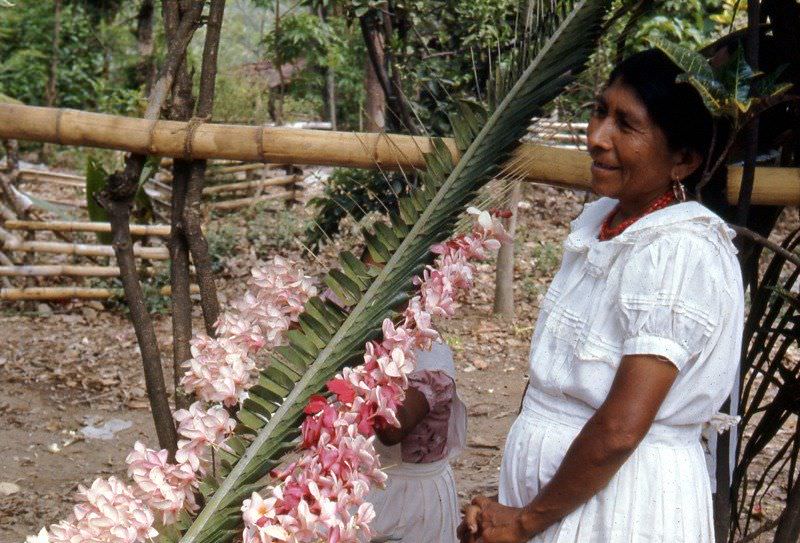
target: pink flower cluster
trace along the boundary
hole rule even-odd
[[[203,401],[223,404],[230,407],[238,404],[246,391],[252,384],[256,366],[255,356],[263,347],[273,347],[284,342],[285,334],[292,322],[296,322],[307,300],[316,294],[316,289],[307,276],[303,275],[296,265],[280,257],[275,257],[271,265],[252,269],[247,291],[242,298],[232,304],[232,309],[223,314],[215,326],[217,338],[212,338],[200,333],[192,340],[191,349],[193,358],[183,363],[186,370],[181,384],[188,393],[193,393]]]
[[[386,318],[382,325],[383,339],[366,343],[363,364],[354,368],[346,368],[326,385],[332,396],[330,401],[322,395],[313,395],[305,409],[306,418],[302,424],[302,457],[284,469],[273,473],[280,483],[267,489],[268,499],[255,492],[243,503],[244,543],[267,543],[278,542],[301,543],[323,540],[330,543],[353,542],[370,538],[369,523],[374,516],[372,506],[365,498],[372,484],[382,485],[386,477],[382,471],[373,445],[376,428],[400,425],[395,412],[404,400],[409,374],[415,369],[417,349],[429,349],[439,335],[431,325],[432,316],[451,317],[455,310],[457,293],[473,286],[473,269],[468,260],[485,258],[490,250],[498,248],[501,241],[509,239],[500,223],[489,214],[471,209],[479,216],[473,232],[432,248],[439,256],[435,266],[427,266],[421,278],[414,279],[420,293],[411,299],[399,325]]]
[[[88,489],[80,485],[77,493],[79,501],[75,506],[71,517],[67,520],[51,526],[49,534],[44,529],[36,536],[27,539],[39,543],[74,543],[78,542],[117,543],[137,543],[157,536],[158,532],[153,528],[154,518],[152,513],[144,503],[135,496],[131,488],[112,476],[107,479],[96,479]]]
[[[245,294],[216,324],[217,339],[199,333],[192,341],[192,359],[186,362],[187,372],[181,384],[187,393],[194,393],[202,400],[174,414],[180,437],[174,463],[168,462],[168,450],[155,451],[138,442],[126,460],[133,485],[127,486],[115,478],[97,479],[89,490],[80,488],[80,500],[71,519],[51,526],[28,538],[31,543],[104,543],[141,542],[156,536],[154,511],[160,513],[160,520],[165,526],[174,523],[182,511],[192,512],[198,508],[195,497],[199,478],[207,472],[209,448],[221,448],[236,424],[223,405],[214,405],[204,410],[202,401],[234,406],[252,383],[256,369],[254,357],[262,348],[282,344],[287,328],[296,321],[306,301],[317,291],[294,263],[276,257],[270,266],[254,269]]]

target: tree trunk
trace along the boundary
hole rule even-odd
[[[493,312],[506,319],[513,319],[515,315],[513,289],[514,261],[514,242],[512,238],[511,242],[503,243],[498,254],[496,268],[496,280]],[[506,226],[509,235],[513,238],[516,228],[518,211],[518,204],[521,194],[521,183],[518,179],[514,181],[509,203],[511,214]]]
[[[54,21],[51,45],[51,54],[49,72],[47,84],[45,90],[45,102],[48,107],[54,107],[57,101],[57,78],[59,62],[60,46],[61,21],[62,17],[62,0],[54,0]],[[41,151],[41,159],[43,162],[49,159],[53,153],[53,146],[50,144],[44,144]]]
[[[107,186],[97,197],[109,213],[114,250],[118,264],[126,300],[130,309],[130,314],[136,333],[144,368],[146,386],[160,446],[169,451],[170,460],[174,459],[174,454],[177,449],[177,432],[173,422],[164,380],[160,354],[154,328],[145,304],[136,266],[130,229],[130,213],[141,173],[146,161],[146,155],[133,154],[126,156],[124,169],[109,176]],[[163,5],[165,28],[174,29],[173,39],[168,39],[169,47],[160,78],[154,86],[149,98],[146,116],[147,120],[157,120],[166,98],[166,91],[179,68],[184,62],[189,41],[199,24],[204,2],[192,2],[184,19],[177,25],[177,2],[166,0]]]
[[[137,271],[130,231],[130,214],[139,176],[145,163],[146,157],[139,155],[130,155],[126,160],[125,169],[109,176],[107,186],[99,196],[100,201],[108,211],[112,230],[112,243],[120,271],[120,275],[143,362],[146,387],[160,447],[169,450],[171,459],[177,449],[177,433],[173,422],[165,384],[156,334],[146,306]]]
[[[331,67],[326,67],[326,91],[328,107],[328,116],[332,131],[333,130],[338,130],[337,115],[337,103],[335,79],[335,70]]]
[[[325,82],[324,101],[327,107],[328,120],[331,124],[331,130],[337,130],[337,113],[335,77],[335,69],[328,65],[325,69]],[[324,25],[327,21],[327,13],[324,5],[320,4],[318,7],[318,16]]]
[[[206,331],[210,335],[214,335],[214,326],[219,317],[220,309],[212,268],[212,261],[205,236],[202,230],[202,198],[206,168],[206,160],[194,160],[192,164],[185,206],[182,212],[192,259],[195,265],[197,280],[201,293],[201,303]],[[204,45],[197,113],[198,119],[211,120],[213,108],[219,44],[224,14],[225,0],[212,0],[207,23],[206,41]]]
[[[184,218],[184,212],[191,174],[191,162],[183,159],[175,159],[172,166],[173,177],[171,199],[171,231],[169,243],[171,261],[170,272],[170,283],[172,291],[171,312],[173,339],[173,377],[175,385],[174,394],[175,405],[179,408],[186,408],[190,400],[182,394],[179,385],[184,373],[183,363],[191,357],[190,342],[192,335],[192,321],[190,293],[189,246]],[[192,116],[194,105],[192,89],[193,82],[184,57],[176,74],[168,116],[172,120],[188,121]],[[177,32],[177,24],[183,24],[185,18],[191,15],[185,11],[177,8],[177,18],[172,12],[165,19],[165,29],[168,41],[174,39]],[[186,134],[190,134],[193,130],[187,126]]]
[[[285,88],[285,82],[282,68],[283,64],[283,59],[280,53],[280,46],[276,46],[276,55],[274,60],[275,66],[278,72],[279,80],[279,92],[273,116],[276,125],[281,126],[283,123],[283,108]],[[275,0],[274,11],[274,22],[275,44],[279,43],[281,32],[281,25],[280,0]]]
[[[153,37],[154,17],[154,0],[142,0],[140,6],[137,16],[137,27],[136,31],[137,47],[140,59],[137,72],[137,81],[145,90],[148,96],[156,77],[156,68],[154,60],[154,41]]]
[[[52,39],[50,69],[45,95],[45,100],[48,107],[53,107],[57,99],[57,78],[60,43],[61,24],[62,0],[54,0],[54,23]]]
[[[364,132],[383,132],[386,128],[386,96],[369,54],[365,58],[365,75],[364,79],[365,97],[364,116],[365,114]],[[382,65],[384,61],[383,51],[384,51],[382,35],[376,32],[371,32],[364,36],[369,42],[368,47],[375,51],[378,65]]]

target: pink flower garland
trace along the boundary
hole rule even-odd
[[[313,396],[306,408],[307,417],[302,426],[304,457],[276,474],[282,484],[268,488],[271,496],[264,500],[257,492],[243,502],[244,543],[280,541],[314,541],[322,537],[331,542],[357,541],[360,535],[367,536],[374,511],[364,499],[372,484],[382,485],[385,480],[373,445],[375,426],[399,425],[395,412],[404,399],[408,376],[416,364],[415,349],[428,349],[439,336],[430,324],[432,316],[452,316],[455,309],[455,293],[472,286],[472,268],[467,260],[484,257],[507,238],[499,222],[471,207],[468,211],[479,216],[474,232],[431,249],[442,256],[415,281],[421,292],[409,301],[403,322],[397,326],[388,319],[383,323],[383,341],[367,343],[363,366],[347,368],[327,385],[335,397],[333,405],[323,396]],[[133,543],[156,537],[154,510],[160,513],[159,521],[165,525],[173,523],[182,511],[196,511],[195,492],[208,463],[207,450],[220,447],[236,425],[224,407],[237,405],[253,383],[256,372],[255,355],[262,349],[282,344],[291,322],[296,322],[307,300],[317,293],[310,280],[290,262],[277,256],[270,267],[253,269],[247,292],[216,324],[217,339],[199,333],[192,341],[192,358],[184,363],[186,371],[181,383],[187,393],[194,393],[201,401],[173,414],[181,437],[175,463],[169,463],[167,450],[154,451],[137,442],[126,460],[133,487],[113,477],[95,480],[89,489],[79,486],[78,501],[70,518],[27,538],[28,543]],[[205,409],[202,402],[218,404]]]
[[[196,511],[195,492],[199,485],[199,477],[205,474],[209,460],[205,457],[209,449],[221,447],[236,424],[224,406],[235,406],[254,382],[256,374],[255,356],[261,349],[281,344],[290,325],[297,321],[305,302],[317,292],[309,278],[303,275],[297,265],[277,256],[270,265],[252,270],[248,290],[216,324],[217,339],[199,333],[192,341],[192,358],[184,363],[186,373],[181,383],[186,393],[195,393],[201,401],[173,414],[181,437],[175,463],[168,462],[168,450],[152,450],[137,442],[126,460],[133,485],[129,486],[114,478],[95,480],[90,489],[79,487],[79,502],[70,518],[27,538],[31,543],[132,543],[157,537],[154,512],[160,513],[158,520],[165,525],[174,523],[182,511]],[[220,404],[205,409],[202,402]]]
[[[331,401],[320,395],[313,395],[305,409],[307,417],[302,424],[302,458],[283,469],[272,474],[281,482],[266,489],[267,499],[256,493],[243,502],[244,543],[264,543],[281,542],[300,543],[325,540],[330,543],[353,542],[370,538],[369,523],[374,517],[372,505],[364,500],[372,484],[382,485],[386,479],[373,445],[376,427],[400,426],[395,413],[405,398],[408,379],[416,364],[415,349],[429,349],[439,335],[431,326],[431,316],[451,317],[456,309],[456,293],[472,287],[474,270],[468,260],[486,258],[489,251],[499,248],[501,242],[509,239],[500,223],[488,213],[470,207],[469,212],[478,218],[472,233],[433,247],[433,251],[440,255],[435,266],[427,266],[421,278],[414,279],[420,293],[410,300],[401,323],[397,325],[387,318],[383,323],[383,340],[367,342],[363,365],[345,369],[326,385],[332,396]]]

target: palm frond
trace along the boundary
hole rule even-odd
[[[787,432],[790,419],[800,416],[800,365],[787,354],[790,348],[800,345],[800,298],[791,288],[800,281],[800,267],[785,256],[800,248],[800,229],[789,234],[782,244],[786,254],[775,252],[758,283],[751,292],[750,309],[744,330],[740,429],[752,427],[751,436],[739,442],[738,462],[732,477],[733,519],[731,536],[746,538],[750,533],[755,507],[777,483],[793,489],[800,479],[797,463],[800,458],[800,428]],[[781,480],[784,475],[789,481]]]
[[[611,3],[607,0],[561,2],[557,26],[547,37],[541,35],[535,56],[509,88],[488,119],[476,109],[465,109],[458,137],[464,153],[455,164],[451,151],[441,140],[434,139],[418,189],[399,199],[398,212],[390,215],[390,224],[378,223],[373,230],[365,233],[367,247],[374,261],[386,265],[382,268],[366,266],[350,253],[340,255],[341,269],[330,270],[324,281],[352,309],[348,312],[318,298],[310,299],[300,320],[301,329],[288,332],[289,344],[276,350],[239,412],[236,435],[228,441],[231,452],[222,454],[223,481],[208,479],[202,487],[207,503],[181,541],[196,543],[228,541],[239,531],[241,500],[260,487],[269,471],[280,463],[284,455],[295,448],[304,406],[311,395],[322,390],[325,383],[346,365],[361,361],[365,342],[380,335],[381,321],[393,315],[393,309],[408,299],[413,279],[432,259],[429,246],[450,236],[459,217],[478,189],[498,171],[525,132],[531,115],[560,92],[584,66],[597,40],[603,17]]]

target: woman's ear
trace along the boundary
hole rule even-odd
[[[674,162],[671,172],[671,178],[674,179],[683,180],[696,171],[701,165],[703,158],[698,152],[686,149],[684,149],[674,154]]]

